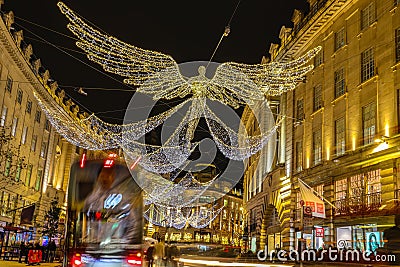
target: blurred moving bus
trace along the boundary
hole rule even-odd
[[[67,218],[64,262],[63,266],[74,267],[95,267],[99,266],[114,267],[123,267],[142,266],[143,259],[142,254],[143,222],[143,193],[132,177],[132,175],[124,162],[119,163],[111,157],[104,160],[90,160],[77,162],[72,165],[68,190],[68,197]]]

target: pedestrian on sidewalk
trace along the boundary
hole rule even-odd
[[[19,258],[18,262],[21,263],[22,261],[22,257],[26,256],[25,257],[24,263],[25,261],[26,263],[27,251],[27,246],[26,246],[24,241],[21,241],[19,249]]]
[[[148,267],[153,267],[154,262],[155,250],[155,244],[156,243],[152,242],[149,248],[148,248],[146,253],[146,257],[149,263]]]

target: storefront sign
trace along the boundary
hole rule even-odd
[[[303,182],[299,180],[299,187],[301,195],[301,197],[304,202],[306,207],[310,207],[311,208],[311,212],[313,217],[323,218],[327,217],[325,215],[325,206],[323,200],[322,200],[313,193]]]
[[[315,236],[318,237],[324,237],[324,228],[316,228],[315,231]]]

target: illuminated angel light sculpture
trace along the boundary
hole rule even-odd
[[[93,150],[98,150],[122,147],[127,158],[133,161],[141,157],[139,164],[147,170],[157,173],[167,173],[176,169],[186,161],[197,144],[191,142],[200,117],[205,117],[211,135],[220,151],[229,159],[238,160],[246,159],[261,149],[275,132],[281,121],[276,122],[270,129],[255,136],[240,134],[224,123],[210,107],[209,102],[213,101],[235,108],[245,104],[250,104],[264,99],[266,95],[279,95],[295,87],[314,66],[306,64],[320,51],[320,47],[314,48],[298,59],[286,63],[276,62],[252,65],[230,62],[222,63],[216,69],[212,79],[205,77],[206,69],[203,65],[199,67],[197,76],[188,78],[182,75],[177,64],[171,56],[158,52],[147,50],[128,44],[95,29],[88,24],[63,3],[59,1],[58,6],[70,22],[67,28],[80,39],[76,44],[85,52],[90,60],[99,64],[107,71],[125,77],[124,82],[136,86],[138,92],[151,95],[154,100],[165,99],[188,98],[182,103],[167,111],[142,121],[119,125],[106,123],[94,115],[79,121],[65,117],[57,105],[46,100],[46,96],[35,94],[39,103],[54,126],[65,138],[75,145]],[[186,107],[187,110],[181,122],[165,143],[161,146],[143,144],[138,139],[162,124],[175,113]]]
[[[219,208],[215,206],[211,209],[208,209],[204,207],[183,207],[179,208],[175,207],[163,207],[152,204],[149,205],[144,213],[144,217],[150,222],[154,225],[166,227],[172,227],[177,229],[181,229],[189,225],[193,227],[198,229],[207,227],[225,207],[223,206]]]

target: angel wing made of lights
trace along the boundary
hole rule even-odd
[[[247,64],[228,62],[218,65],[211,79],[205,76],[206,67],[200,66],[198,76],[184,77],[181,73],[178,65],[172,57],[159,52],[147,50],[131,45],[91,27],[75,13],[63,3],[59,1],[58,6],[69,20],[68,29],[78,37],[77,45],[85,52],[90,60],[101,65],[104,70],[125,77],[124,82],[136,86],[138,91],[152,96],[154,100],[191,96],[191,98],[163,113],[139,122],[120,125],[106,123],[94,115],[79,121],[65,119],[58,106],[39,94],[35,95],[49,119],[59,132],[72,143],[91,150],[99,150],[119,147],[123,148],[128,158],[134,161],[139,155],[141,159],[139,164],[147,170],[158,173],[168,173],[182,165],[196,146],[192,141],[193,134],[200,117],[205,118],[211,134],[218,147],[226,157],[236,160],[244,160],[261,149],[275,132],[281,121],[273,122],[270,128],[256,136],[238,133],[223,122],[208,104],[207,100],[214,100],[236,108],[243,104],[252,105],[255,101],[264,100],[265,95],[278,95],[295,87],[314,66],[306,64],[320,51],[320,47],[314,48],[298,59],[286,63],[276,62],[265,64]],[[177,129],[162,146],[146,145],[136,140],[164,122],[187,104],[190,105]]]
[[[241,104],[252,104],[254,100],[263,100],[264,94],[271,95],[277,95],[294,88],[314,66],[306,64],[320,51],[320,47],[314,48],[298,59],[286,63],[274,62],[263,64],[245,64],[230,62],[223,63],[218,66],[212,79],[205,78],[205,67],[199,67],[199,76],[187,80],[180,72],[179,67],[175,60],[170,56],[159,52],[143,49],[124,42],[97,30],[85,23],[82,19],[63,3],[59,1],[58,6],[63,14],[69,19],[68,29],[79,39],[76,45],[85,52],[90,60],[101,65],[104,70],[125,77],[124,82],[138,87],[137,91],[153,95],[154,100],[163,99],[172,99],[178,97],[184,97],[190,94],[196,97],[205,97],[212,100],[216,100],[236,108]]]

